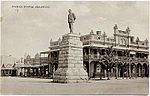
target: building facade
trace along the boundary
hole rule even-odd
[[[148,40],[141,41],[137,36],[136,40],[133,35],[132,37],[130,34],[131,31],[129,27],[126,28],[126,30],[119,30],[117,25],[116,25],[112,28],[114,29],[114,33],[112,37],[107,37],[106,33],[104,32],[98,31],[97,30],[95,34],[92,29],[89,34],[83,35],[80,38],[83,44],[83,57],[84,67],[88,74],[89,78],[91,78],[100,77],[101,79],[104,77],[108,77],[109,80],[110,78],[111,77],[116,77],[116,78],[120,77],[124,78],[125,77],[130,77],[128,78],[135,77],[148,77],[149,75],[149,65],[148,58],[149,54],[148,47]],[[51,65],[58,65],[59,51],[59,45],[61,41],[61,39],[57,40],[59,41],[50,41],[50,51],[49,60]]]
[[[112,37],[108,37],[106,33],[101,31],[99,31],[93,32],[93,30],[88,34],[80,36],[80,40],[82,41],[83,45],[83,65],[85,70],[87,71],[89,78],[97,78],[97,77],[101,79],[107,77],[105,78],[110,79],[112,77],[118,78],[119,77],[125,78],[140,77],[149,77],[149,63],[148,58],[149,54],[148,47],[148,40],[146,39],[142,42],[137,36],[136,40],[135,37],[130,35],[131,31],[129,27],[126,28],[126,30],[120,30],[116,24],[115,24],[113,28],[114,33]],[[41,52],[40,53],[35,55],[35,58],[32,58],[29,56],[26,57],[24,63],[25,61],[24,66],[20,67],[22,68],[20,69],[25,71],[21,71],[21,76],[25,76],[48,77],[52,78],[53,76],[54,71],[56,71],[59,66],[59,58],[60,44],[62,40],[60,38],[56,41],[50,40],[50,42],[49,51]]]
[[[108,79],[110,79],[109,77],[115,76],[116,78],[119,77],[130,77],[128,78],[135,77],[148,77],[149,73],[149,68],[148,57],[149,53],[148,48],[148,42],[147,38],[145,41],[140,41],[138,37],[136,38],[138,39],[134,40],[134,37],[130,35],[130,30],[128,26],[125,31],[117,29],[119,28],[115,24],[114,28],[114,32],[113,37],[107,37],[106,33],[104,32],[102,35],[101,31],[96,31],[96,33],[95,35],[93,31],[90,32],[90,34],[81,36],[81,40],[83,43],[84,49],[83,47],[84,53],[83,51],[84,57],[83,55],[85,67],[89,75],[89,77],[93,77],[98,76],[101,78],[102,77],[106,77],[107,75]]]
[[[44,71],[47,70],[48,70],[48,58],[44,56],[45,57],[42,56],[43,52],[42,51],[39,55],[39,53],[35,54],[34,58],[30,58],[32,57],[29,55],[26,56],[24,60],[24,65],[20,66],[19,67],[20,71],[18,72],[20,73],[19,76],[28,77],[40,77],[44,76],[42,77],[46,76],[46,75],[48,71]],[[45,52],[44,53],[45,55]]]
[[[14,56],[8,55],[10,56],[2,55],[1,58],[1,76],[16,76],[17,74],[17,68],[21,63],[22,65],[22,61],[18,59],[13,57]]]

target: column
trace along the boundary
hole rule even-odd
[[[91,61],[89,59],[89,80],[91,77]]]
[[[34,68],[34,76],[36,76],[36,68]]]
[[[6,75],[5,74],[4,70],[2,70],[2,76]]]
[[[141,66],[139,66],[138,69],[138,76],[141,77]]]
[[[120,67],[121,69],[119,62],[118,64],[118,77],[120,77]]]
[[[141,70],[142,68],[141,72],[141,76],[143,79],[143,64],[142,66]]]
[[[53,76],[53,66],[51,62],[50,69],[51,76]]]
[[[102,64],[99,64],[100,76],[100,80],[102,80],[102,76],[101,69],[102,71],[101,65]]]
[[[115,66],[116,70],[115,79],[119,78],[118,77],[118,64],[116,64],[116,68]]]
[[[32,71],[31,76],[34,76],[34,68],[32,68]]]
[[[149,64],[147,67],[147,79],[149,76]]]
[[[129,80],[131,77],[131,63],[129,63]]]
[[[26,75],[26,69],[24,67],[24,78]]]
[[[137,78],[137,65],[135,65],[135,78]]]
[[[27,68],[27,76],[29,76],[29,68]]]
[[[4,68],[3,72],[4,70],[4,76],[6,76],[6,70]]]
[[[99,52],[100,52],[98,48],[97,50],[97,57],[99,60],[100,54]]]
[[[107,70],[107,78],[108,76],[107,80],[110,80],[111,69],[109,67]]]
[[[38,76],[41,77],[41,67],[39,67],[38,70]]]
[[[126,78],[130,77],[129,76],[129,65],[126,63],[127,64],[126,67],[127,72],[125,73],[127,74]]]
[[[44,65],[43,63],[42,74],[43,78],[44,77],[45,73],[44,70],[45,72],[44,68],[45,70]]]
[[[50,77],[50,64],[48,64],[48,77]]]
[[[94,49],[90,48],[90,58],[94,59],[92,58],[94,58],[93,50]]]
[[[122,71],[122,77],[124,80],[124,66],[123,64]]]
[[[105,68],[104,73],[104,77],[107,77],[107,72]]]
[[[89,77],[90,80],[90,64],[91,60],[90,62],[91,55],[91,51],[89,46],[89,75],[88,73]]]
[[[126,62],[126,68],[125,66],[126,70],[126,79],[128,79],[128,66]]]
[[[20,73],[17,75],[22,76],[22,68],[20,68]]]
[[[12,70],[10,70],[10,74],[8,74],[12,76]]]
[[[38,76],[38,66],[36,69],[36,76]]]

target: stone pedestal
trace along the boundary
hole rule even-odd
[[[59,59],[58,69],[54,72],[53,82],[54,80],[54,82],[65,83],[71,83],[75,82],[73,83],[83,82],[87,82],[88,78],[88,74],[87,73],[83,68],[83,52],[82,41],[81,43],[80,39],[79,35],[78,35],[74,33],[68,33],[70,34],[63,35],[62,40],[60,44]]]

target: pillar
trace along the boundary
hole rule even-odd
[[[100,56],[99,49],[97,49],[97,58],[99,59]]]
[[[149,64],[147,67],[147,79],[149,76]]]
[[[11,69],[10,71],[10,75],[12,76],[12,72],[13,73]]]
[[[45,71],[44,68],[45,70],[44,65],[43,63],[42,70],[42,74],[43,78],[45,75]]]
[[[107,80],[110,80],[110,76],[111,70],[109,67],[107,70],[107,78],[108,76]]]
[[[121,68],[120,66],[122,65],[118,66],[119,67],[118,71],[118,75],[120,78],[120,74]]]
[[[24,67],[24,78],[25,76],[25,71],[26,71]]]
[[[139,66],[138,71],[138,75],[140,78],[141,74],[141,66]]]
[[[126,66],[127,71],[126,74],[127,74],[126,78],[130,77],[129,76],[129,66],[126,62],[127,65]]]
[[[90,80],[90,70],[91,70],[90,66],[91,60],[90,62],[91,56],[91,51],[89,46],[89,72],[88,75]]]
[[[34,73],[34,68],[32,68],[32,72],[31,76],[34,76],[35,72]]]
[[[48,64],[48,78],[50,75],[50,64]]]
[[[30,76],[30,70],[31,69],[27,68],[27,76]]]
[[[104,76],[107,77],[107,72],[105,68],[104,72]]]
[[[137,78],[137,65],[135,65],[135,78]]]
[[[102,70],[101,66],[102,68],[101,64],[99,64],[100,76],[100,80],[102,80],[102,74],[101,71],[102,73],[101,69]]]
[[[89,73],[88,74],[90,80],[90,72],[91,70],[90,65],[91,61],[89,59]]]
[[[116,67],[114,68],[116,68],[115,79],[119,78],[118,77],[118,65],[116,63]]]
[[[131,78],[131,63],[129,63],[129,78]]]
[[[38,76],[38,66],[36,69],[36,76]]]

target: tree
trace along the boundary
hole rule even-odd
[[[113,57],[113,48],[112,50],[113,47],[112,46],[107,48],[107,53],[105,50],[105,55],[102,60],[102,61],[104,64],[102,65],[104,65],[107,72],[107,80],[110,80],[111,74],[110,75],[111,71],[111,68],[115,65],[115,61]]]

